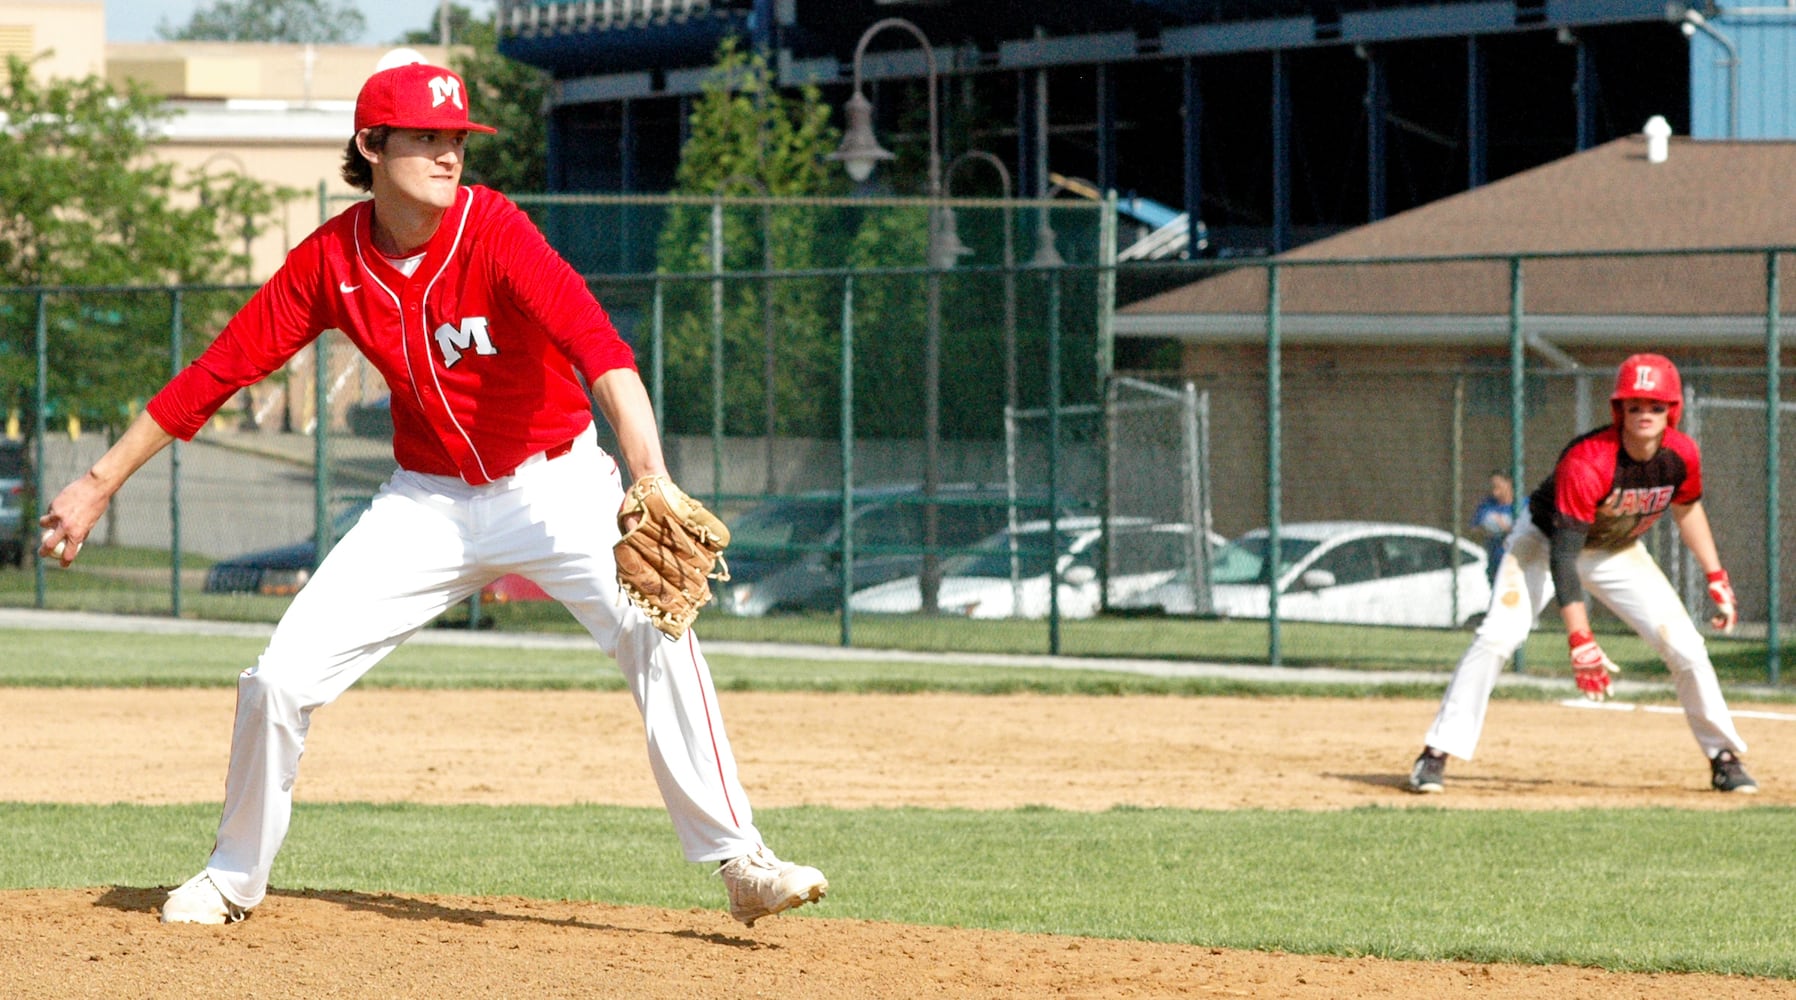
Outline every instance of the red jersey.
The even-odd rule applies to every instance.
[[[579,275],[552,249],[528,217],[510,200],[489,188],[464,186],[409,277],[372,247],[373,201],[357,203],[313,232],[225,327],[213,343],[148,403],[148,412],[167,432],[188,441],[232,394],[277,370],[325,329],[341,330],[384,376],[390,388],[396,462],[410,471],[459,477],[476,486],[510,474],[528,456],[566,443],[591,424],[591,402],[576,372],[590,383],[612,369],[635,367],[633,354]]]
[[[1700,451],[1695,441],[1674,428],[1668,428],[1655,455],[1643,463],[1632,459],[1622,446],[1620,427],[1613,425],[1586,433],[1572,441],[1562,452],[1552,473],[1530,496],[1530,511],[1536,525],[1550,538],[1562,531],[1582,532],[1586,537],[1582,547],[1620,551],[1646,532],[1672,504],[1690,504],[1702,499]]]

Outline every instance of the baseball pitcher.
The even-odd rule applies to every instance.
[[[1534,491],[1509,535],[1486,618],[1456,669],[1407,782],[1410,791],[1441,793],[1447,754],[1471,760],[1481,734],[1491,691],[1506,661],[1524,641],[1549,600],[1557,595],[1577,687],[1591,700],[1606,700],[1617,666],[1603,653],[1590,628],[1585,592],[1593,594],[1658,652],[1667,664],[1694,737],[1709,761],[1712,788],[1722,792],[1755,794],[1757,786],[1739,759],[1747,747],[1736,731],[1702,638],[1678,595],[1639,539],[1668,510],[1682,539],[1707,576],[1715,628],[1731,633],[1737,619],[1734,591],[1721,563],[1702,504],[1701,457],[1697,443],[1677,429],[1682,403],[1681,377],[1672,362],[1656,354],[1635,354],[1620,366],[1612,399],[1613,423],[1575,438],[1560,454],[1552,474]]]
[[[219,924],[237,920],[263,900],[272,864],[289,828],[293,785],[313,712],[334,700],[408,636],[503,573],[523,574],[565,605],[620,667],[644,719],[650,765],[687,860],[718,863],[733,915],[745,923],[823,897],[828,884],[819,870],[782,861],[764,846],[742,787],[701,646],[682,620],[655,621],[621,594],[615,552],[626,493],[617,461],[596,445],[591,401],[613,426],[624,466],[677,508],[650,403],[628,348],[584,282],[513,203],[490,189],[460,185],[467,134],[496,130],[469,120],[464,82],[449,69],[414,62],[376,71],[359,93],[342,175],[371,196],[312,232],[194,363],[175,376],[92,469],[57,495],[42,518],[41,552],[68,565],[124,480],[175,438],[189,440],[234,392],[271,374],[326,329],[341,330],[388,380],[398,468],[288,608],[258,662],[241,675],[222,817],[206,868],[167,896],[162,921]],[[728,538],[717,523],[704,537],[719,548]],[[625,527],[650,516],[637,503]]]

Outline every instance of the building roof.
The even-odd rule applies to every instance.
[[[1796,176],[1796,143],[1671,140],[1665,162],[1649,163],[1644,136],[1627,137],[1288,252],[1275,259],[1295,266],[1280,268],[1281,336],[1313,342],[1507,340],[1510,290],[1508,255],[1601,251],[1713,250],[1765,246],[1796,247],[1796,218],[1789,201]],[[1525,260],[1522,266],[1524,330],[1564,342],[1602,343],[1652,334],[1695,342],[1764,340],[1766,307],[1765,254],[1696,254],[1646,257],[1568,257]],[[1229,271],[1129,305],[1118,313],[1117,335],[1173,336],[1197,342],[1264,339],[1268,272],[1258,264]],[[1362,263],[1377,257],[1461,257],[1492,254],[1491,260],[1393,264]],[[1783,281],[1783,313],[1796,303],[1796,273]],[[1361,263],[1314,266],[1319,260]]]
[[[320,144],[338,151],[354,133],[354,102],[340,101],[293,102],[276,101],[228,100],[224,101],[169,101],[166,106],[175,113],[166,121],[156,124],[153,137],[156,141],[179,143],[272,143],[284,145]]]

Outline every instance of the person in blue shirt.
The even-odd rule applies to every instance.
[[[1500,470],[1490,472],[1490,493],[1479,503],[1472,516],[1472,526],[1482,534],[1487,554],[1487,576],[1493,586],[1504,551],[1506,539],[1514,523],[1514,484],[1508,473]]]

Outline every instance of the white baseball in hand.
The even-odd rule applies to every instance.
[[[51,559],[61,560],[65,554],[69,552],[69,540],[66,536],[57,542],[49,554]],[[81,545],[77,544],[74,548],[73,552],[78,553]],[[50,531],[46,531],[44,540],[47,541]]]

